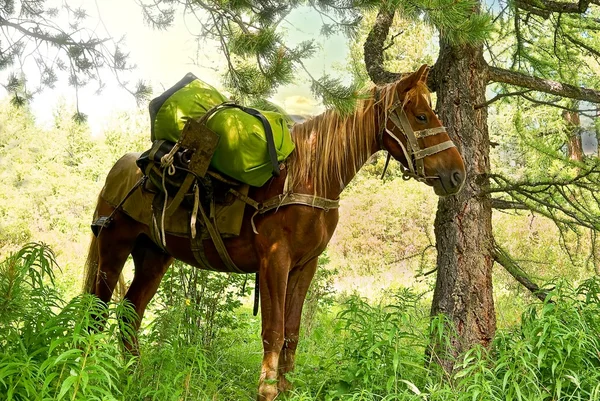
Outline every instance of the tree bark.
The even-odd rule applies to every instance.
[[[597,142],[597,157],[600,158],[600,126],[596,125],[595,127],[595,131]]]
[[[438,273],[431,312],[432,316],[444,314],[452,327],[445,333],[451,337],[448,342],[432,344],[431,352],[447,373],[452,374],[456,357],[466,351],[475,344],[489,345],[495,333],[496,325],[492,286],[493,244],[491,217],[492,213],[490,196],[483,191],[489,184],[486,174],[490,171],[489,151],[490,145],[487,123],[487,108],[475,106],[485,103],[487,72],[482,45],[450,46],[441,34],[440,41],[440,54],[436,64],[437,100],[438,112],[450,135],[462,153],[468,172],[465,187],[459,194],[439,200],[435,223],[438,257],[437,263]]]
[[[373,82],[380,85],[396,81],[403,76],[399,73],[395,73],[385,70],[384,65],[384,43],[387,37],[394,18],[395,12],[383,6],[379,11],[376,18],[375,23],[371,29],[363,45],[364,52],[365,66],[370,77]]]
[[[567,124],[567,134],[568,138],[567,143],[567,148],[568,156],[571,160],[578,161],[583,161],[583,148],[582,144],[581,131],[580,118],[578,113],[576,112],[565,110],[562,114],[563,118]]]

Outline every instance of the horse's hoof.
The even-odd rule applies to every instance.
[[[278,393],[278,388],[277,384],[273,383],[268,383],[265,381],[259,385],[257,401],[272,401],[277,397]]]

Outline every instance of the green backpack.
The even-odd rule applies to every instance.
[[[230,102],[213,87],[200,80],[189,72],[183,79],[159,97],[152,100],[149,107],[151,120],[151,137],[152,141],[163,140],[177,142],[185,125],[189,119],[199,119],[216,106],[222,105],[206,120],[206,126],[220,137],[209,166],[216,170],[246,184],[258,187],[262,186],[274,175],[278,174],[273,168],[274,159],[280,162],[286,159],[295,148],[288,126],[289,117],[277,112],[257,110],[243,107]],[[269,153],[268,131],[272,132],[274,149]]]

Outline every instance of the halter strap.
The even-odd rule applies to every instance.
[[[422,148],[419,144],[418,139],[436,135],[447,132],[444,126],[414,131],[411,126],[400,102],[395,102],[391,108],[392,110],[389,116],[390,121],[404,134],[408,146],[405,146],[399,138],[390,130],[386,127],[381,131],[379,139],[380,145],[382,146],[383,133],[385,132],[397,142],[401,148],[407,163],[407,168],[404,169],[403,176],[404,179],[414,178],[419,181],[423,181],[429,178],[438,178],[426,176],[425,172],[423,159],[427,157],[456,146],[451,139],[429,147]]]

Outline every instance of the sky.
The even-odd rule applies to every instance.
[[[74,8],[79,6],[86,10],[90,16],[83,25],[101,32],[105,29],[114,38],[125,37],[125,50],[130,53],[129,61],[137,66],[130,78],[132,84],[141,79],[151,83],[155,97],[180,80],[188,71],[216,87],[220,89],[220,73],[224,68],[224,61],[216,44],[204,40],[199,46],[193,34],[199,31],[192,18],[184,19],[179,12],[173,26],[165,31],[152,29],[144,23],[140,7],[135,0],[72,0],[68,3]],[[321,24],[318,14],[312,10],[305,8],[293,12],[288,19],[289,23],[282,23],[281,28],[287,31],[287,44],[291,45],[312,38],[320,38],[321,49],[314,57],[305,63],[314,76],[319,77],[345,62],[348,54],[346,39],[339,35],[324,40],[318,34]],[[137,106],[132,96],[119,87],[115,79],[105,73],[106,86],[100,94],[96,94],[97,86],[93,82],[79,92],[79,109],[88,116],[88,121],[94,133],[101,132],[109,117],[124,111],[135,110]],[[297,83],[281,88],[271,100],[283,107],[290,114],[310,115],[321,111],[322,107],[312,95],[308,81],[300,77]],[[75,104],[75,91],[62,79],[54,89],[46,89],[34,98],[32,105],[38,124],[49,125],[53,123],[53,114],[59,103]],[[27,74],[38,75],[37,68],[30,64],[26,69]],[[4,81],[10,69],[1,73],[0,80]]]

